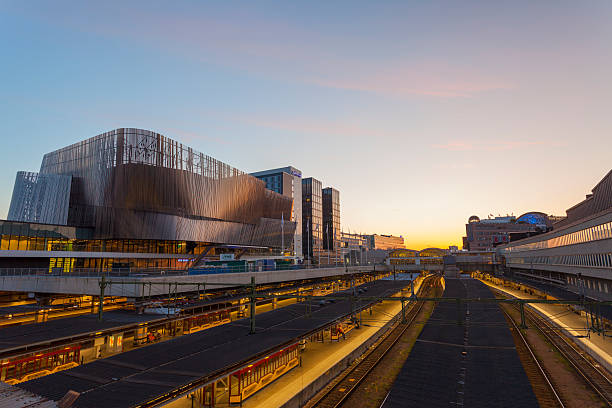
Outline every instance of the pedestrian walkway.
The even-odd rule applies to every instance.
[[[609,371],[612,371],[612,338],[596,333],[589,332],[586,317],[575,312],[566,305],[560,305],[539,303],[529,305],[536,310],[547,317],[556,324],[565,330],[572,338],[575,343],[584,350]],[[537,296],[528,294],[522,291],[498,285],[486,280],[482,280],[485,284],[507,293],[518,298],[527,299],[537,299]]]

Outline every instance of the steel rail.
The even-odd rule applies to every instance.
[[[608,405],[612,407],[612,381],[585,357],[582,352],[569,342],[550,321],[544,317],[537,311],[530,307],[525,309],[525,313],[539,331],[557,350],[571,365],[580,376]],[[513,296],[505,292],[491,288],[503,296]],[[518,308],[514,304],[513,307]],[[547,328],[544,331],[543,327]]]
[[[608,377],[585,357],[579,350],[568,341],[564,337],[549,321],[540,316],[538,312],[527,309],[526,313],[538,329],[546,338],[566,359],[589,386],[610,406],[612,406],[612,383]],[[542,327],[546,327],[545,331]]]
[[[545,381],[549,389],[553,395],[559,407],[564,408],[565,406],[561,398],[557,392],[548,375],[540,363],[539,359],[538,359],[518,326],[513,318],[502,308],[501,308],[507,319],[511,322],[515,332],[517,333],[521,340],[524,346],[538,370],[539,373]]]

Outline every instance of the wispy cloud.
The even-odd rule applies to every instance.
[[[362,74],[357,73],[353,70],[349,70],[342,75],[338,75],[324,79],[313,79],[312,83],[323,86],[342,89],[377,93],[385,95],[402,97],[414,95],[433,97],[455,98],[460,97],[471,97],[481,93],[502,90],[510,90],[515,86],[510,82],[494,78],[487,74],[475,71],[466,70],[459,67],[447,66],[440,67],[437,63],[431,62],[412,64],[406,61],[389,68],[381,63],[381,66],[373,66],[368,63],[359,64],[355,63],[346,64],[361,68]]]
[[[179,140],[182,142],[204,141],[216,143],[224,145],[230,145],[234,144],[230,138],[226,138],[213,136],[210,136],[206,133],[202,132],[198,132],[166,126],[165,128],[168,132],[172,132],[168,136]]]
[[[326,135],[360,137],[371,137],[375,136],[392,137],[396,134],[387,134],[377,129],[368,128],[343,119],[333,120],[326,120],[315,118],[279,117],[231,116],[228,119],[246,124],[264,128],[286,131],[290,132]]]
[[[447,170],[463,170],[472,169],[476,167],[474,163],[468,163],[446,162],[442,162],[440,163],[435,163],[433,167],[438,169]]]
[[[442,58],[416,59],[403,55],[371,57],[380,44],[365,45],[364,38],[331,38],[324,32],[317,32],[248,12],[221,18],[210,13],[165,12],[151,8],[146,10],[128,5],[123,6],[120,14],[109,16],[106,8],[92,10],[91,7],[75,8],[68,16],[50,8],[38,12],[47,22],[136,45],[154,49],[163,53],[231,68],[274,79],[336,89],[373,93],[393,97],[419,96],[448,98],[471,97],[485,92],[511,89],[515,85],[507,79],[471,66],[467,67]],[[109,18],[114,22],[111,28],[108,24]],[[390,43],[397,38],[388,38]]]
[[[560,147],[566,146],[565,143],[554,142],[541,140],[535,141],[500,140],[486,141],[477,141],[455,140],[439,144],[432,145],[433,148],[438,149],[452,151],[504,151],[520,149],[537,146]]]

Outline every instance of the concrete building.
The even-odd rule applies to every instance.
[[[319,258],[322,254],[323,248],[323,224],[322,201],[322,182],[311,177],[302,179],[302,234],[304,239],[303,248],[304,258],[312,261]]]
[[[369,242],[369,249],[374,250],[382,250],[401,249],[405,248],[404,240],[402,236],[383,235],[373,234],[371,235],[367,235]]]
[[[485,219],[481,219],[477,216],[471,216],[466,225],[466,235],[463,239],[463,249],[471,251],[486,251],[494,249],[496,246],[508,243],[517,238],[522,238],[536,234],[546,232],[552,228],[552,223],[546,214],[538,212],[529,212],[517,218],[513,216],[497,217]]]
[[[344,257],[344,261],[349,264],[365,264],[373,259],[368,260],[369,244],[368,236],[353,233],[341,232],[340,243],[342,256]]]
[[[292,199],[293,204],[290,217],[286,216],[284,217],[296,223],[295,233],[293,238],[292,251],[296,257],[303,257],[302,217],[302,172],[291,166],[286,167],[268,170],[251,173],[251,175],[265,182],[267,188]]]
[[[562,287],[579,294],[602,300],[612,300],[612,172],[609,172],[593,189],[586,199],[567,210],[567,218],[554,224],[554,228],[546,233],[512,242],[497,249],[505,261],[505,273],[519,277],[534,279]]]

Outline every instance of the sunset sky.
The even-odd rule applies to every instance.
[[[44,153],[118,127],[137,127],[159,132],[247,172],[290,165],[340,191],[342,228],[354,232],[403,235],[410,249],[460,244],[469,215],[519,215],[531,209],[559,215],[576,203],[612,168],[612,1],[492,1],[302,2],[179,2],[157,1],[44,2],[0,0],[0,139],[0,218],[6,217],[17,170],[38,171]]]

